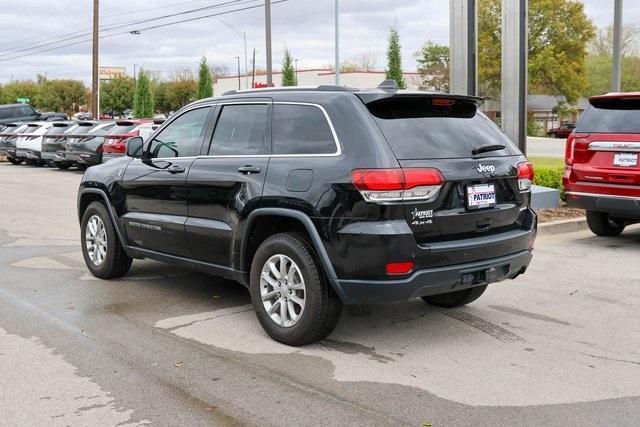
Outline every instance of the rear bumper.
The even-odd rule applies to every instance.
[[[405,301],[410,299],[456,291],[485,284],[499,282],[524,272],[531,262],[532,256],[532,250],[526,250],[506,256],[470,263],[451,266],[427,269],[416,271],[409,278],[398,280],[338,280],[337,284],[340,288],[346,304],[361,304],[383,302]]]
[[[12,157],[21,158],[25,158],[31,160],[40,160],[41,158],[41,153],[40,151],[25,149],[16,149],[15,156]]]
[[[604,212],[614,216],[636,220],[640,220],[640,197],[609,195],[593,193],[588,193],[568,191],[566,194],[567,205],[570,207],[599,212]]]
[[[75,163],[85,165],[96,165],[101,163],[102,159],[101,154],[94,152],[58,152],[57,156],[55,161],[60,162],[64,162]]]

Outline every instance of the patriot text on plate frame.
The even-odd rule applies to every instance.
[[[467,187],[467,205],[469,209],[478,209],[496,206],[496,197],[495,186],[492,184],[480,184],[478,185],[472,185]]]
[[[637,166],[638,162],[638,153],[615,153],[613,162],[614,166],[623,167],[633,167]]]

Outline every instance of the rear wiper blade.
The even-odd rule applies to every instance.
[[[476,148],[472,150],[472,155],[477,155],[482,153],[501,150],[505,148],[505,146],[500,144],[490,144],[492,145],[487,145]]]

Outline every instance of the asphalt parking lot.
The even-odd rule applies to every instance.
[[[161,424],[166,425],[252,424],[485,425],[637,425],[640,421],[640,328],[640,227],[629,228],[620,238],[596,238],[587,231],[539,238],[530,272],[517,280],[494,285],[475,303],[462,309],[444,310],[417,301],[345,310],[338,328],[327,340],[304,348],[290,348],[270,340],[258,325],[247,292],[232,282],[151,261],[135,261],[129,276],[111,282],[94,279],[84,267],[79,245],[79,228],[75,213],[76,191],[82,172],[1,164],[0,169],[0,413],[4,424],[35,425]]]

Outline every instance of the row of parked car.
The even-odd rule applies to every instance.
[[[0,126],[0,155],[4,155],[13,164],[25,163],[37,166],[47,165],[65,169],[75,166],[82,169],[105,162],[124,155],[127,138],[139,136],[145,139],[153,133],[162,123],[163,119],[143,120],[91,121],[51,121],[13,122]]]

